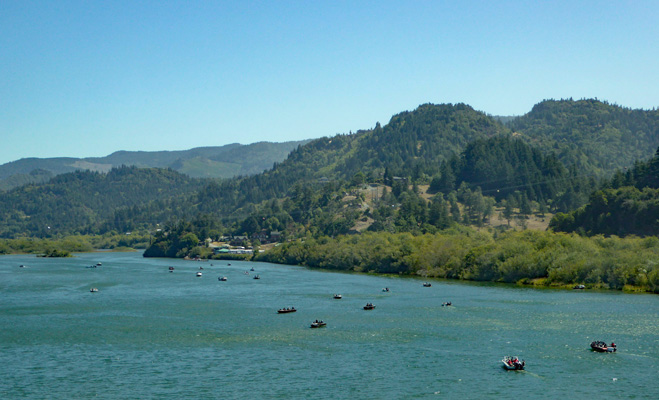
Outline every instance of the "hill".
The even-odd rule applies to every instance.
[[[56,175],[81,170],[100,172],[109,172],[113,167],[134,166],[145,168],[169,168],[193,177],[230,178],[235,176],[257,174],[272,167],[273,163],[282,161],[295,148],[309,141],[305,140],[280,143],[260,142],[247,145],[233,144],[222,146],[196,148],[180,151],[119,151],[104,157],[74,158],[27,158],[0,165],[0,190],[7,190],[28,183],[40,183]]]
[[[552,149],[565,165],[573,165],[583,173],[609,177],[615,170],[632,165],[635,161],[649,159],[659,144],[659,110],[643,110],[627,108],[592,99],[577,100],[566,100],[547,100],[535,105],[529,113],[509,121],[508,126],[518,135],[531,144],[541,149]]]

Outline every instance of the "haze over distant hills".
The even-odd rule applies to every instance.
[[[236,143],[223,146],[200,147],[181,151],[118,151],[104,157],[72,158],[68,157],[48,158],[26,158],[0,165],[0,190],[6,190],[29,183],[44,182],[57,175],[80,170],[107,172],[112,168],[124,165],[128,166],[169,168],[192,177],[207,178],[229,178],[240,175],[253,175],[272,167],[274,163],[283,161],[293,149],[310,141],[304,140],[279,143],[261,142],[245,145]]]

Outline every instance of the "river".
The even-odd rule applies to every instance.
[[[1,256],[0,261],[0,387],[1,398],[98,399],[381,399],[564,398],[659,399],[659,296],[598,291],[542,290],[503,285],[432,280],[432,287],[423,287],[421,279],[339,273],[263,263],[217,261],[201,262],[167,259],[144,259],[140,253],[81,253],[72,258],[49,259],[30,256]],[[505,371],[500,361],[504,355],[516,355],[526,361],[526,371]],[[592,340],[616,341],[619,351],[609,354],[591,352],[588,347]],[[315,318],[328,322],[325,328],[309,329]],[[277,314],[277,308],[295,306],[297,313]],[[362,310],[367,301],[376,305],[375,310]],[[344,295],[341,300],[332,299],[335,292]],[[85,268],[101,261],[100,268]],[[218,281],[218,276],[227,276],[227,282]]]

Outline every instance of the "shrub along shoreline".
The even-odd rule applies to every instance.
[[[307,239],[284,243],[254,257],[256,261],[308,266],[314,268],[384,274],[408,275],[462,280],[513,283],[546,287],[569,287],[580,284],[595,288],[659,293],[659,237],[638,238],[634,237],[625,238],[596,236],[589,238],[572,234],[536,231],[506,232],[495,236],[489,233],[462,229],[417,236],[406,233],[370,233],[332,238]]]

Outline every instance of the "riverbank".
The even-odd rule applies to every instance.
[[[323,269],[432,277],[461,280],[512,283],[528,286],[570,288],[578,284],[590,288],[659,293],[659,239],[655,237],[645,238],[587,238],[572,234],[524,231],[520,232],[509,232],[496,236],[480,232],[450,232],[443,234],[414,236],[409,234],[375,233],[333,238],[310,239],[285,243],[255,257],[254,260],[293,265],[302,265]]]

